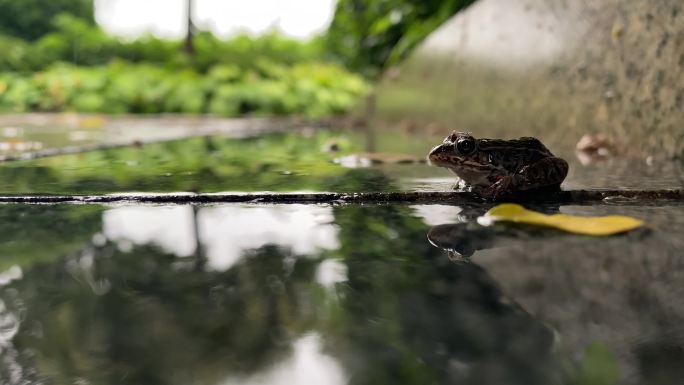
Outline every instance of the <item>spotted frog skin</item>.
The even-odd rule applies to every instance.
[[[536,138],[526,137],[511,140],[489,139],[476,139],[470,134],[454,131],[442,143],[431,150],[428,156],[429,161],[433,165],[450,169],[471,188],[471,191],[485,198],[495,199],[531,190],[558,190],[568,172],[568,162],[555,156]]]

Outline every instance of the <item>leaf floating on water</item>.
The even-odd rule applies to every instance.
[[[525,209],[524,207],[516,204],[502,204],[494,207],[487,212],[480,222],[501,221],[506,221],[554,228],[573,233],[580,234],[598,236],[606,236],[626,232],[640,227],[644,225],[643,221],[631,217],[615,215],[598,217],[588,217],[563,214],[558,214],[548,215]]]

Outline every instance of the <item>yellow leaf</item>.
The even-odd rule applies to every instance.
[[[516,204],[502,204],[492,208],[485,214],[484,219],[494,221],[506,221],[554,228],[569,232],[580,234],[598,236],[604,236],[616,234],[632,230],[644,225],[642,221],[631,217],[615,215],[599,217],[586,217],[562,214],[558,214],[548,215],[528,210],[521,206]]]

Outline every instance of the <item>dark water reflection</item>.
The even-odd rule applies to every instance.
[[[506,227],[481,228],[471,220],[487,207],[411,206],[41,206],[0,206],[0,266],[0,384],[405,384],[454,383],[473,384],[545,384],[678,383],[682,373],[675,353],[684,349],[684,304],[683,249],[684,206],[569,206],[540,208],[571,213],[621,213],[644,218],[653,229],[615,237],[597,239]],[[468,247],[470,259],[454,259],[449,250]]]

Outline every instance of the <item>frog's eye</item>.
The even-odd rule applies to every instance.
[[[459,153],[463,155],[467,155],[474,151],[475,149],[475,143],[473,139],[469,138],[463,138],[458,140],[456,144],[456,148]]]

